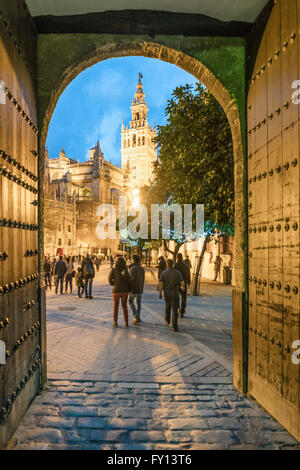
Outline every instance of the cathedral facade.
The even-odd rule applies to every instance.
[[[131,108],[132,119],[127,129],[123,122],[121,132],[121,168],[105,160],[99,141],[90,151],[89,159],[83,163],[67,156],[63,148],[57,158],[51,159],[46,153],[45,176],[44,247],[45,255],[70,254],[84,254],[88,251],[92,254],[109,254],[118,252],[120,240],[100,240],[96,234],[96,228],[100,218],[97,214],[97,208],[102,204],[113,204],[117,209],[120,196],[125,196],[133,190],[150,184],[153,176],[152,166],[157,157],[156,149],[153,140],[157,132],[148,124],[147,117],[148,110],[140,74]]]

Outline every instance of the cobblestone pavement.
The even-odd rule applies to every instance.
[[[43,392],[34,400],[12,440],[10,445],[17,449],[267,449],[300,449],[295,440],[253,400],[239,394],[232,385],[231,354],[231,287],[205,282],[201,297],[188,297],[187,316],[179,322],[180,333],[175,333],[163,324],[163,302],[159,300],[149,271],[147,277],[149,282],[144,297],[142,324],[124,329],[123,318],[119,318],[119,329],[112,329],[112,299],[110,287],[106,285],[108,266],[102,266],[96,278],[92,300],[78,299],[75,294],[62,296],[49,293],[47,297],[48,327],[48,373],[49,381]]]

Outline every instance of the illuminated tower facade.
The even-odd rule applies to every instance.
[[[157,158],[157,153],[156,146],[153,142],[153,139],[156,135],[156,130],[150,126],[147,119],[148,111],[147,103],[145,99],[145,95],[141,80],[143,75],[139,74],[139,79],[131,106],[132,118],[128,127],[122,123],[121,138],[122,169],[126,172],[126,176],[128,179],[128,186],[132,188],[140,188],[151,183],[153,176],[153,163]]]

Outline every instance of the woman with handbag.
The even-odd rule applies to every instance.
[[[120,298],[121,300],[124,317],[124,325],[127,329],[128,325],[128,314],[127,303],[128,295],[130,291],[130,279],[127,267],[124,258],[120,257],[117,260],[116,265],[110,272],[108,280],[111,286],[113,286],[112,292],[113,294],[113,302],[114,306],[113,313],[113,327],[117,329],[118,323],[118,313]]]

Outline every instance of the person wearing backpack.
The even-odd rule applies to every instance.
[[[82,262],[82,266],[83,277],[85,281],[85,297],[91,299],[93,299],[92,292],[93,279],[95,275],[95,272],[92,260],[89,254],[87,252],[86,256]]]

